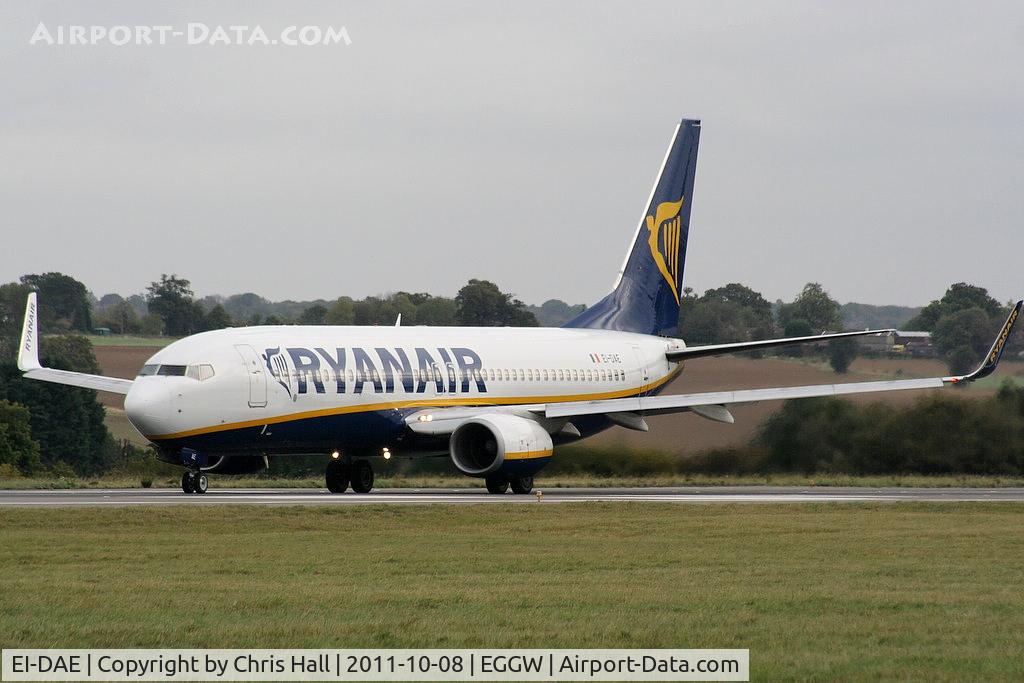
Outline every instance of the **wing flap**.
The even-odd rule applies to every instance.
[[[646,415],[653,415],[687,411],[694,407],[748,403],[761,401],[847,395],[853,394],[905,390],[938,388],[946,385],[942,377],[906,380],[880,381],[854,383],[715,392],[583,402],[576,402],[549,404],[545,406],[545,416],[551,418],[624,412],[636,412]]]

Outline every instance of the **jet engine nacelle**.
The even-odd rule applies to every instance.
[[[486,477],[494,475],[531,476],[542,468],[550,459],[552,452],[552,440],[549,434],[535,421],[509,414],[491,414],[471,418],[455,429],[450,438],[450,456],[455,466],[464,474],[475,477]]]

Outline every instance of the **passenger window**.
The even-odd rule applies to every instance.
[[[543,380],[545,381],[549,381],[549,373],[547,369],[543,370]]]
[[[518,377],[520,381],[525,381],[526,379],[526,375],[523,369],[519,369],[518,372]]]
[[[529,369],[527,371],[527,381],[533,381],[533,371]]]

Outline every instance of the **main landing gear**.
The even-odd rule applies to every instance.
[[[529,494],[533,488],[533,477],[516,477],[511,479],[502,477],[488,477],[485,479],[488,492],[494,494],[504,494],[511,488],[513,493],[518,494]]]
[[[345,492],[350,485],[354,493],[368,493],[372,490],[375,478],[372,465],[368,460],[362,459],[353,461],[346,457],[337,457],[330,460],[327,466],[325,476],[326,486],[331,493],[339,494]]]
[[[208,489],[208,477],[200,471],[193,471],[189,470],[182,475],[181,486],[184,493],[191,494],[205,494]]]

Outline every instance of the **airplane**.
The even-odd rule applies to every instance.
[[[684,118],[675,131],[611,292],[560,328],[390,327],[280,325],[221,329],[184,337],[155,353],[132,380],[43,368],[38,359],[37,294],[29,293],[17,364],[27,378],[122,394],[128,419],[155,447],[158,460],[185,467],[180,486],[188,494],[208,491],[208,473],[248,474],[267,468],[271,455],[324,454],[326,488],[332,493],[371,491],[376,458],[447,456],[462,474],[483,479],[490,493],[530,494],[536,474],[551,460],[555,447],[583,439],[614,426],[647,432],[646,416],[689,411],[711,420],[732,423],[729,405],[761,401],[946,387],[978,379],[994,372],[1023,303],[1018,300],[979,368],[962,376],[666,395],[659,395],[690,359],[889,332],[874,330],[687,347],[677,330],[701,122]]]

